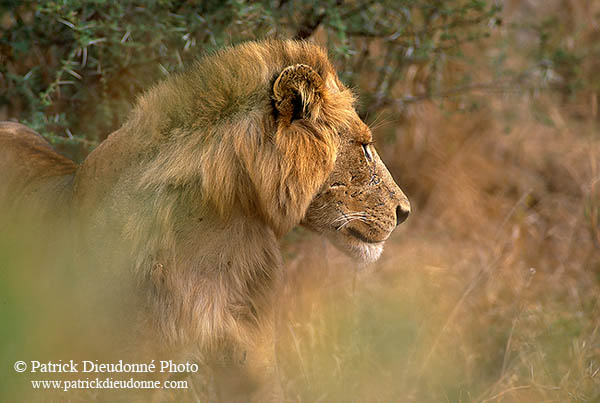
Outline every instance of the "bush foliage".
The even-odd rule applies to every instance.
[[[364,92],[364,112],[373,113],[394,102],[391,92],[397,82],[403,78],[411,65],[429,65],[436,70],[449,56],[458,54],[461,44],[478,39],[487,34],[499,11],[498,7],[481,0],[432,1],[428,0],[348,1],[331,0],[325,1],[266,0],[255,2],[237,0],[196,2],[184,1],[159,1],[71,0],[26,2],[2,1],[0,41],[0,105],[6,116],[26,123],[54,142],[69,145],[64,151],[79,159],[109,133],[119,127],[136,97],[141,91],[169,73],[180,71],[203,54],[224,45],[266,37],[309,38],[319,30],[326,36],[328,47],[346,82],[358,87],[360,77],[372,76],[376,79]],[[430,75],[423,89],[432,92],[437,76]],[[375,41],[379,44],[376,55],[372,54]]]

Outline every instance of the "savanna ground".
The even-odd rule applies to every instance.
[[[323,240],[299,228],[284,238],[286,283],[278,301],[279,321],[277,346],[280,374],[287,402],[600,402],[600,143],[598,105],[600,62],[600,2],[579,0],[504,1],[502,10],[441,21],[448,28],[440,33],[438,20],[425,18],[425,9],[410,15],[415,27],[399,49],[390,47],[390,35],[369,35],[382,26],[363,25],[368,34],[352,36],[350,24],[342,30],[334,16],[316,24],[300,24],[296,36],[307,37],[337,51],[350,43],[357,51],[335,57],[336,64],[362,97],[361,111],[374,130],[378,151],[413,204],[413,214],[389,239],[380,262],[362,269]],[[28,111],[26,95],[0,109],[1,118],[19,117],[43,132],[42,124],[53,124],[54,132],[44,133],[73,157],[80,159],[103,135],[86,131],[60,114],[85,106],[80,99],[53,94],[49,100],[31,95],[40,108]],[[28,69],[9,57],[0,82],[8,92],[17,88],[8,74],[25,76]],[[279,23],[251,8],[230,37],[254,38],[243,29],[246,19],[261,19],[267,28]],[[104,93],[100,106],[126,103],[118,94]],[[68,64],[65,76],[86,81],[94,79]],[[459,27],[483,29],[487,35],[474,35],[470,41]],[[5,309],[3,323],[15,323],[18,312]],[[431,53],[414,56],[419,45],[431,47]],[[13,26],[4,13],[4,40]],[[446,42],[446,32],[457,33],[457,39]],[[390,48],[405,57],[389,59]],[[483,2],[456,1],[456,7]],[[105,83],[100,82],[86,91],[98,91]],[[15,349],[15,344],[5,343],[0,350]],[[290,10],[286,24],[297,21]],[[421,2],[442,9],[437,1]],[[1,338],[10,340],[7,326]],[[61,86],[50,76],[48,85]],[[365,11],[377,7],[367,1]],[[119,41],[130,31],[119,31]],[[88,109],[85,114],[108,112]],[[346,6],[352,11],[359,2]]]

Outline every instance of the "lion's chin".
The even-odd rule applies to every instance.
[[[359,261],[363,264],[367,264],[372,263],[378,260],[382,253],[384,245],[384,241],[380,242],[367,243],[350,236],[337,233],[332,237],[328,237],[336,247],[347,255]]]
[[[381,255],[383,250],[384,242],[374,243],[376,244],[360,242],[358,245],[349,245],[348,253],[353,257],[360,260],[362,263],[367,264],[372,263],[378,260]]]

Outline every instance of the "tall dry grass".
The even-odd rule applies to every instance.
[[[424,101],[407,106],[402,115],[391,119],[374,131],[381,155],[413,203],[413,216],[391,236],[380,262],[363,271],[325,242],[299,230],[291,234],[286,244],[288,281],[282,296],[278,345],[281,375],[289,402],[540,402],[600,401],[600,144],[597,89],[585,87],[567,98],[559,90],[530,91],[516,87],[509,91],[479,91],[466,98]],[[466,50],[474,64],[449,63],[444,77],[452,77],[452,70],[473,69],[472,74],[484,81],[494,78],[487,62],[501,43],[509,47],[509,65],[524,66],[527,35],[515,34],[514,24],[557,12],[566,43],[587,44],[596,37],[598,2],[508,2],[504,12],[505,26],[484,46]],[[433,73],[416,68],[397,92],[415,90],[423,76]],[[591,57],[580,64],[588,77],[600,72],[597,62]],[[479,108],[465,108],[465,99],[478,99]]]

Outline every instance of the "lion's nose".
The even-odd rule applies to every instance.
[[[410,213],[410,206],[398,205],[396,211],[396,221],[397,225],[399,225],[405,221],[408,217]]]

